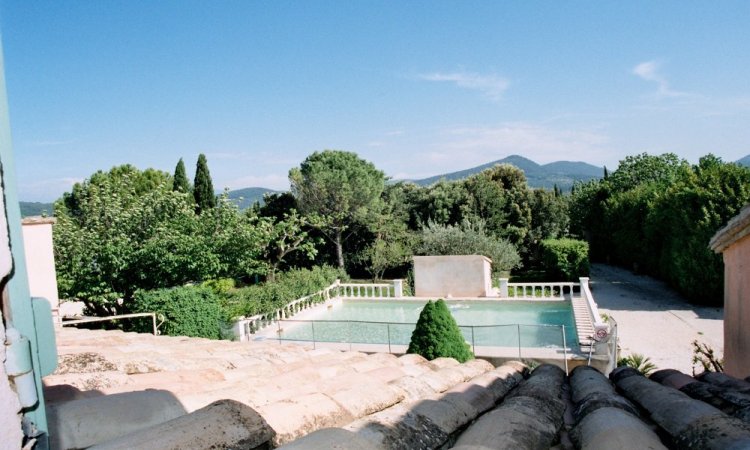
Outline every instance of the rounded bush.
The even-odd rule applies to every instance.
[[[440,299],[435,302],[429,301],[423,309],[413,332],[407,353],[416,353],[430,360],[440,357],[451,357],[462,363],[475,358],[464,338],[455,320],[444,301]]]

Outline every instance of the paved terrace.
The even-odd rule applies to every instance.
[[[59,366],[57,372],[44,379],[53,448],[138,449],[235,448],[339,449],[616,448],[745,448],[750,445],[750,383],[715,374],[699,380],[675,371],[662,372],[652,381],[632,370],[614,372],[616,387],[595,369],[585,366],[575,369],[569,379],[560,368],[545,364],[530,372],[522,363],[508,362],[497,368],[480,359],[461,364],[447,357],[429,361],[415,355],[369,354],[328,349],[315,350],[291,344],[222,341],[106,331],[64,329],[58,330]]]

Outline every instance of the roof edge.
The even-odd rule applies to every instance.
[[[738,215],[729,220],[726,226],[718,231],[711,239],[708,246],[716,253],[721,253],[727,248],[739,240],[750,235],[750,204],[746,204],[742,209]]]

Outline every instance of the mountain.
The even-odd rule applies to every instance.
[[[603,168],[582,162],[560,161],[541,165],[533,161],[518,155],[512,155],[503,159],[495,161],[469,169],[412,181],[420,186],[428,186],[442,179],[451,180],[458,180],[463,179],[499,164],[511,164],[524,171],[530,188],[552,188],[556,184],[560,189],[569,190],[575,181],[586,181],[601,178],[603,174]]]
[[[19,204],[22,218],[33,216],[39,216],[43,215],[52,216],[54,212],[53,203],[28,202],[20,201]]]
[[[737,164],[742,165],[748,167],[750,167],[750,154],[736,161]]]
[[[249,208],[256,202],[263,203],[263,196],[268,193],[273,193],[280,192],[260,187],[251,187],[230,191],[228,193],[228,198],[236,203],[241,210]]]

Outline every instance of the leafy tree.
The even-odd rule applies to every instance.
[[[168,174],[150,169],[141,171],[129,165],[114,168],[108,172],[99,171],[83,182],[77,184],[55,204],[57,223],[53,231],[54,248],[59,291],[62,297],[82,300],[92,312],[98,315],[108,315],[129,312],[134,292],[139,289],[167,288],[188,282],[224,277],[243,279],[266,270],[261,253],[268,242],[268,236],[228,200],[223,199],[217,207],[197,217],[190,194],[172,190],[172,179]]]
[[[465,340],[456,322],[444,301],[440,299],[435,302],[430,301],[424,306],[412,335],[407,352],[418,354],[430,360],[442,357],[451,357],[462,363],[474,358],[469,345]]]
[[[464,184],[469,197],[469,209],[473,217],[477,217],[485,221],[487,230],[498,237],[505,238],[519,247],[526,247],[528,234],[531,227],[531,215],[530,194],[524,172],[515,166],[507,164],[499,164],[466,179]]]
[[[419,210],[419,226],[431,221],[431,222],[441,224],[455,224],[459,223],[463,220],[469,199],[465,188],[462,183],[458,182],[441,179],[441,180],[427,188],[420,197],[418,206]]]
[[[295,197],[290,192],[284,192],[280,193],[265,193],[263,204],[258,206],[258,210],[257,211],[259,216],[273,218],[277,220],[282,220],[288,215],[297,212],[298,209]]]
[[[627,156],[624,160],[620,161],[618,168],[606,180],[611,183],[613,190],[621,192],[629,190],[643,184],[652,183],[657,183],[663,185],[668,185],[675,181],[684,169],[689,168],[689,164],[683,159],[672,153],[668,153],[656,156],[643,153],[643,154],[632,156]]]
[[[176,166],[173,179],[173,190],[181,192],[186,193],[190,192],[190,187],[186,172],[185,166],[182,158],[180,158]]]
[[[426,255],[483,255],[493,260],[493,267],[495,271],[508,271],[521,266],[521,259],[514,245],[506,240],[497,238],[486,233],[484,224],[481,220],[474,223],[466,221],[459,226],[447,225],[441,225],[430,222],[421,232],[421,241],[417,248],[417,254]]]
[[[320,243],[318,239],[310,238],[308,231],[305,229],[306,221],[297,214],[296,210],[292,210],[290,214],[285,214],[282,220],[267,220],[259,219],[258,224],[268,227],[268,234],[269,244],[265,251],[265,257],[269,267],[267,274],[267,279],[272,282],[280,265],[288,255],[294,252],[300,252],[309,259],[313,260],[317,252],[316,245]]]
[[[335,150],[326,150],[322,152],[316,152],[307,157],[300,167],[290,170],[291,191],[297,200],[298,205],[304,214],[317,216],[321,219],[319,227],[335,246],[338,267],[344,270],[343,242],[349,237],[352,224],[366,216],[371,208],[378,200],[384,188],[385,175],[371,163],[359,158],[355,153]]]
[[[199,214],[216,206],[216,197],[208,167],[207,161],[205,155],[201,153],[198,158],[194,182],[193,194],[195,201],[197,214]]]

